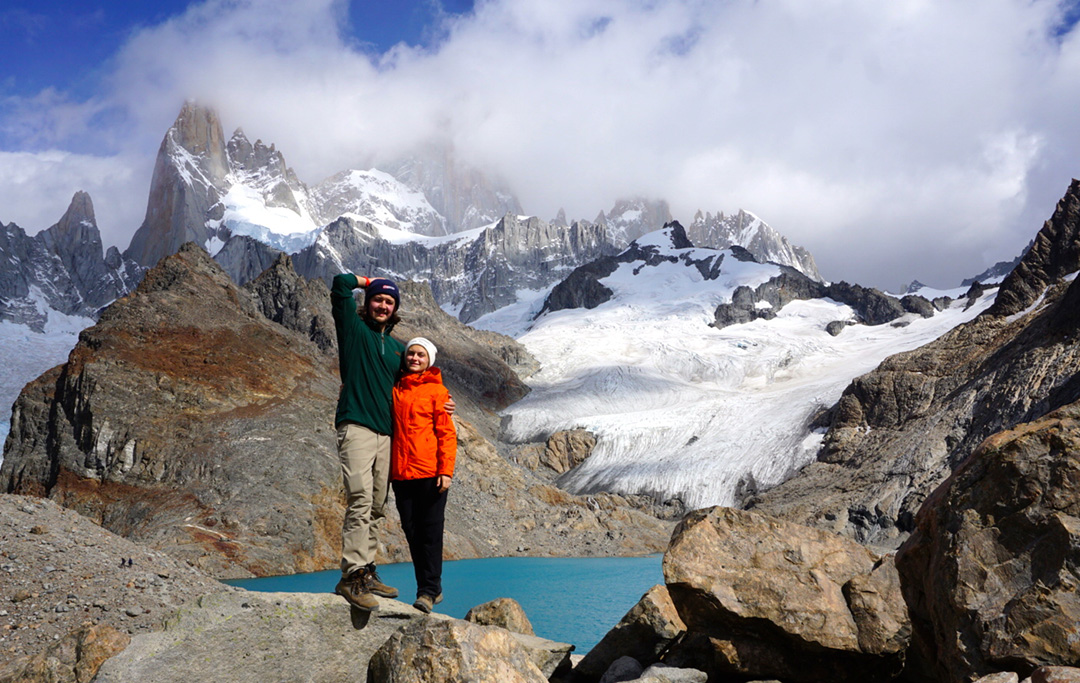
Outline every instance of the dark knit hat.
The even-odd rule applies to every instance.
[[[374,296],[378,294],[388,294],[395,300],[395,313],[400,307],[400,294],[397,285],[389,279],[379,278],[370,280],[366,288],[366,296],[365,301],[369,301]]]

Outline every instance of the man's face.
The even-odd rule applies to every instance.
[[[388,294],[383,293],[379,293],[370,298],[367,303],[369,317],[377,323],[385,323],[390,318],[394,311],[395,305],[395,301],[393,297]]]

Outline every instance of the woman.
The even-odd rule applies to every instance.
[[[441,575],[444,516],[448,489],[452,481],[456,452],[456,432],[451,418],[445,408],[450,393],[442,384],[440,369],[434,367],[437,349],[431,341],[418,336],[407,343],[400,376],[393,389],[393,409],[394,421],[392,445],[391,480],[402,525],[409,546],[417,584],[417,597],[414,607],[428,614],[442,599]]]

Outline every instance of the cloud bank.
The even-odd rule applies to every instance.
[[[904,0],[872,4],[854,0],[640,0],[481,0],[468,15],[444,17],[427,47],[399,45],[380,55],[367,52],[340,1],[208,0],[165,22],[133,33],[104,70],[96,95],[81,102],[52,91],[0,104],[0,217],[34,231],[56,222],[75,189],[91,191],[106,241],[124,247],[143,216],[153,154],[186,97],[216,105],[225,124],[277,145],[303,180],[312,184],[341,169],[378,164],[430,139],[451,140],[460,155],[510,184],[528,213],[550,218],[562,207],[572,217],[591,218],[622,196],[667,198],[677,219],[688,222],[696,211],[750,210],[814,253],[824,276],[893,289],[914,278],[943,287],[1019,253],[1054,207],[1080,162],[1080,41],[1067,19],[1076,4],[1045,0]]]

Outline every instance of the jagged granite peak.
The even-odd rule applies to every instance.
[[[607,228],[609,239],[619,250],[638,238],[659,229],[673,220],[668,203],[663,200],[650,200],[641,197],[618,199],[611,210],[597,218],[596,222],[604,224]]]
[[[823,281],[812,255],[805,248],[793,245],[785,237],[754,214],[740,209],[735,215],[725,215],[722,211],[716,214],[697,212],[692,223],[687,228],[687,236],[696,246],[723,249],[736,245],[746,248],[761,263],[769,262],[792,267],[818,282]]]
[[[408,157],[386,164],[384,170],[412,189],[421,192],[436,211],[446,220],[448,232],[453,233],[480,227],[494,222],[507,213],[518,214],[524,213],[517,198],[508,189],[489,178],[478,169],[462,161],[451,144],[429,143]]]
[[[61,221],[33,236],[28,236],[24,230],[13,223],[0,228],[0,259],[7,265],[0,273],[0,320],[26,325],[38,333],[44,331],[51,311],[90,318],[97,317],[101,307],[129,291],[142,278],[142,269],[132,262],[124,260],[114,248],[103,256],[100,233],[96,224],[91,198],[84,192],[77,192]]]
[[[159,149],[155,164],[145,218],[133,237],[124,255],[145,267],[153,267],[162,257],[176,252],[183,243],[190,241],[205,245],[217,232],[216,227],[209,227],[206,222],[221,219],[223,211],[220,201],[229,171],[228,156],[221,123],[215,110],[189,100],[184,105],[177,119],[166,133]]]
[[[237,128],[226,147],[230,171],[227,180],[231,184],[238,183],[248,185],[260,193],[267,207],[288,209],[300,215],[309,215],[311,211],[308,189],[299,179],[292,168],[288,167],[283,154],[275,148],[275,144],[265,145],[260,138],[252,145],[241,128]]]
[[[459,319],[467,323],[516,301],[518,289],[539,289],[559,280],[578,264],[611,251],[605,229],[600,226],[578,220],[565,229],[534,217],[524,217],[508,213],[494,226],[483,231],[469,247],[465,260],[466,270],[476,274],[473,287],[462,295]]]
[[[557,213],[554,219],[550,222],[554,225],[561,227],[569,226],[568,224],[565,210],[562,208],[560,208]]]
[[[104,253],[99,229],[97,225],[90,195],[82,190],[75,193],[67,210],[58,223],[43,231],[38,236],[46,250],[60,259],[84,303],[76,313],[95,315],[99,309],[128,292],[134,287],[142,276],[142,270],[134,264],[125,264],[114,247],[108,255]]]
[[[395,230],[429,236],[447,235],[451,232],[447,221],[429,202],[423,192],[411,188],[387,173],[374,169],[365,171],[349,170],[340,172],[323,181],[311,190],[312,200],[319,208],[319,215],[322,222],[329,223],[345,215],[379,224]]]
[[[1035,302],[1049,286],[1080,270],[1080,180],[1073,179],[1063,198],[1059,201],[1053,214],[1038,232],[1031,246],[1015,268],[1003,280],[994,304],[988,313],[992,315],[1011,315],[1022,311]]]
[[[580,220],[563,229],[533,217],[527,218],[509,213],[498,222],[474,235],[426,243],[418,241],[390,242],[370,222],[346,216],[328,225],[313,244],[295,255],[294,262],[298,272],[309,278],[319,278],[328,283],[336,273],[347,271],[399,280],[412,279],[427,282],[440,304],[457,310],[459,319],[468,322],[516,300],[518,289],[539,289],[551,285],[578,265],[610,251],[603,227]]]
[[[308,338],[321,350],[329,354],[336,353],[336,339],[333,319],[328,309],[329,290],[321,280],[308,280],[297,273],[290,256],[279,252],[274,261],[259,275],[244,286],[244,290],[252,294],[260,311],[269,319]]]

